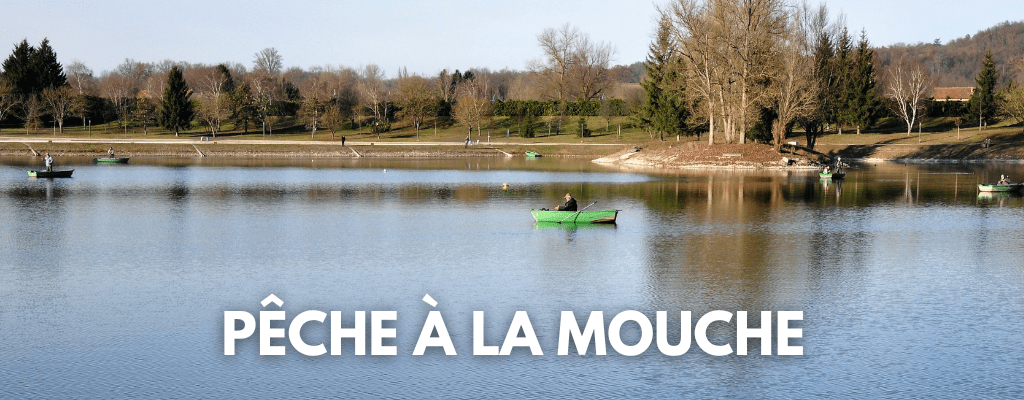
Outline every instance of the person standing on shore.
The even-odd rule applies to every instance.
[[[343,135],[341,138],[341,143],[344,148],[345,145],[346,137]]]

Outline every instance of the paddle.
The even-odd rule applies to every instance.
[[[579,210],[574,214],[566,217],[559,221],[558,220],[559,225],[561,223],[570,217],[578,216],[580,212],[581,212],[587,208],[588,208],[593,205],[596,204],[596,201]]]

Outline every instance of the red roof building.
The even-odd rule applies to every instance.
[[[934,101],[940,102],[947,101],[954,101],[967,102],[971,97],[975,89],[974,87],[945,87],[943,88],[935,88],[933,97]]]

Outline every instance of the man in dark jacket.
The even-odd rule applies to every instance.
[[[568,192],[565,196],[566,202],[562,205],[556,206],[555,211],[577,211],[577,203],[575,199]]]

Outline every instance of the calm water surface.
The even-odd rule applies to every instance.
[[[1024,394],[1024,200],[1014,196],[979,197],[974,186],[1005,174],[1024,179],[1021,166],[861,166],[840,183],[822,182],[807,172],[692,172],[657,176],[603,169],[582,160],[262,160],[254,161],[133,159],[131,165],[92,165],[83,160],[65,160],[63,167],[76,168],[74,179],[28,179],[24,170],[39,168],[37,159],[6,158],[0,164],[0,398],[176,398],[331,397],[428,398],[549,397],[896,398],[1021,398]],[[582,324],[590,311],[605,311],[606,321],[623,310],[639,310],[653,319],[655,311],[752,311],[771,310],[802,310],[803,356],[761,356],[756,339],[748,356],[709,357],[694,344],[682,357],[663,356],[654,345],[637,358],[617,355],[556,356],[560,311],[575,311]],[[397,356],[352,356],[351,341],[343,341],[342,356],[304,357],[289,346],[286,356],[260,356],[257,337],[238,342],[237,356],[223,356],[223,311],[240,309],[258,315],[261,300],[272,293],[284,300],[289,319],[305,310],[341,311],[348,326],[355,310],[397,310]],[[536,356],[519,347],[509,356],[472,356],[472,311],[486,311],[487,344],[500,345],[515,311],[527,310],[545,355]],[[554,206],[568,190],[594,209],[622,209],[616,226],[536,227],[528,209]],[[430,310],[441,311],[459,355],[449,357],[435,347],[422,356],[410,355]],[[709,333],[713,343],[735,343],[733,324],[715,323]],[[329,342],[329,330],[314,322],[302,330],[307,343]],[[626,324],[626,343],[637,340],[636,324]],[[426,293],[438,301],[436,309],[420,300]]]

